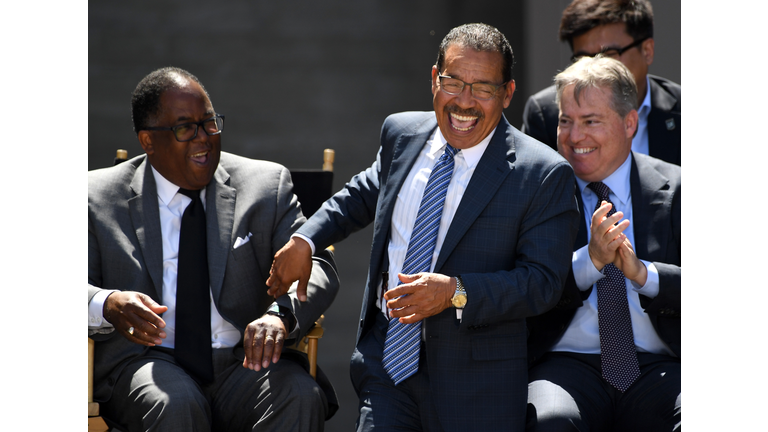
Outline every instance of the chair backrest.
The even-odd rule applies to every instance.
[[[324,201],[333,196],[333,164],[335,153],[333,149],[325,149],[323,157],[324,161],[322,170],[313,169],[290,169],[291,175],[294,186],[294,193],[300,202],[303,214],[308,218],[318,210]]]

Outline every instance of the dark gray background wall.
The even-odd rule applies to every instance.
[[[215,3],[194,1],[89,2],[88,31],[88,170],[111,165],[117,148],[126,148],[131,157],[141,153],[130,119],[130,93],[148,72],[166,65],[180,66],[198,76],[210,93],[215,109],[227,116],[222,149],[245,156],[276,161],[290,168],[320,168],[323,148],[336,149],[334,188],[340,189],[348,178],[367,167],[375,157],[381,123],[388,114],[408,110],[431,110],[430,69],[435,60],[439,42],[452,27],[469,22],[484,22],[500,29],[508,38],[515,53],[517,92],[505,114],[511,123],[520,128],[524,103],[529,95],[548,85],[555,73],[567,66],[570,49],[556,40],[560,14],[567,2],[563,0],[493,1],[348,1],[328,0],[320,2],[296,1],[284,2],[260,1]],[[343,286],[333,306],[326,312],[326,335],[321,342],[319,364],[333,380],[341,400],[342,408],[326,426],[329,431],[351,430],[356,417],[357,401],[348,376],[348,360],[353,349],[372,233],[368,228],[335,246]],[[680,82],[680,1],[655,1],[656,59],[650,71]]]

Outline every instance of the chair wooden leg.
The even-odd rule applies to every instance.
[[[310,375],[316,380],[317,368],[318,338],[310,338],[308,342],[308,350],[307,354],[310,365]]]

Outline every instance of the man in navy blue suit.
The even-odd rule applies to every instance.
[[[573,170],[555,151],[514,129],[501,114],[511,101],[516,84],[512,78],[513,53],[507,40],[496,28],[483,24],[469,24],[455,28],[443,39],[431,76],[434,112],[408,112],[390,115],[383,124],[379,151],[372,166],[355,176],[316,213],[276,255],[268,283],[272,295],[281,296],[295,279],[300,293],[307,279],[311,255],[372,223],[375,229],[356,345],[350,368],[360,408],[357,430],[437,430],[454,431],[523,430],[526,411],[526,317],[545,312],[558,301],[568,270],[578,219]],[[435,222],[439,227],[423,271],[408,272],[413,245],[420,241],[422,210],[428,207],[433,180],[451,157],[453,166]],[[389,367],[405,352],[416,352],[404,375]],[[414,345],[395,342],[399,325],[415,331]]]
[[[560,113],[557,150],[572,164],[577,180],[577,196],[582,213],[577,238],[573,246],[572,270],[568,276],[562,296],[556,307],[544,315],[528,318],[530,371],[529,402],[534,408],[529,431],[672,431],[680,427],[681,365],[681,171],[680,167],[630,150],[637,127],[637,89],[629,69],[614,59],[599,56],[595,58],[583,58],[555,77]]]

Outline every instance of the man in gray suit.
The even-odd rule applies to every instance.
[[[351,377],[359,398],[358,430],[433,430],[460,431],[523,430],[526,410],[526,317],[545,312],[557,302],[568,270],[578,216],[572,168],[555,151],[512,128],[501,112],[511,101],[516,84],[512,77],[513,55],[508,41],[496,28],[483,24],[469,24],[452,29],[440,45],[436,63],[431,72],[434,112],[408,112],[391,115],[383,124],[379,152],[373,165],[350,180],[345,188],[329,199],[276,255],[268,285],[272,294],[281,294],[298,278],[300,291],[307,277],[311,255],[373,222],[374,236],[356,346],[351,362]],[[425,267],[409,267],[414,254],[423,259]],[[424,226],[431,226],[432,242],[426,240]],[[430,205],[443,189],[444,201]]]
[[[300,363],[289,358],[282,349],[286,339],[300,337],[332,302],[339,284],[331,254],[324,251],[313,257],[305,303],[298,300],[294,289],[275,300],[267,294],[266,278],[274,253],[305,220],[293,193],[289,172],[278,164],[248,159],[220,152],[224,117],[215,112],[209,97],[199,80],[187,71],[170,67],[152,72],[139,83],[132,97],[133,125],[145,154],[112,168],[89,172],[89,334],[95,341],[94,399],[101,403],[107,421],[125,431],[153,430],[174,431],[242,430],[257,427],[267,430],[322,431],[325,418],[332,413],[335,396],[327,383],[316,383]],[[197,245],[201,245],[195,266],[185,264]],[[193,286],[199,287],[197,301],[193,301]],[[200,221],[196,233],[190,220]]]
[[[647,73],[654,59],[653,12],[650,2],[646,0],[573,0],[563,12],[559,32],[559,40],[568,42],[573,53],[573,60],[585,56],[593,56],[600,53],[621,61],[632,73],[638,88],[638,131],[633,141],[632,151],[645,154],[677,165],[681,165],[681,86],[667,79]],[[557,143],[558,106],[555,100],[555,87],[551,86],[531,96],[526,103],[523,116],[523,132],[555,148]]]
[[[583,58],[558,75],[555,80],[560,111],[558,150],[573,166],[576,176],[579,203],[583,215],[573,251],[572,267],[562,297],[554,309],[542,315],[528,319],[530,369],[529,402],[535,409],[529,431],[670,431],[680,426],[681,354],[680,308],[681,303],[681,168],[630,150],[637,127],[637,89],[629,69],[614,59],[599,56],[595,58]]]

